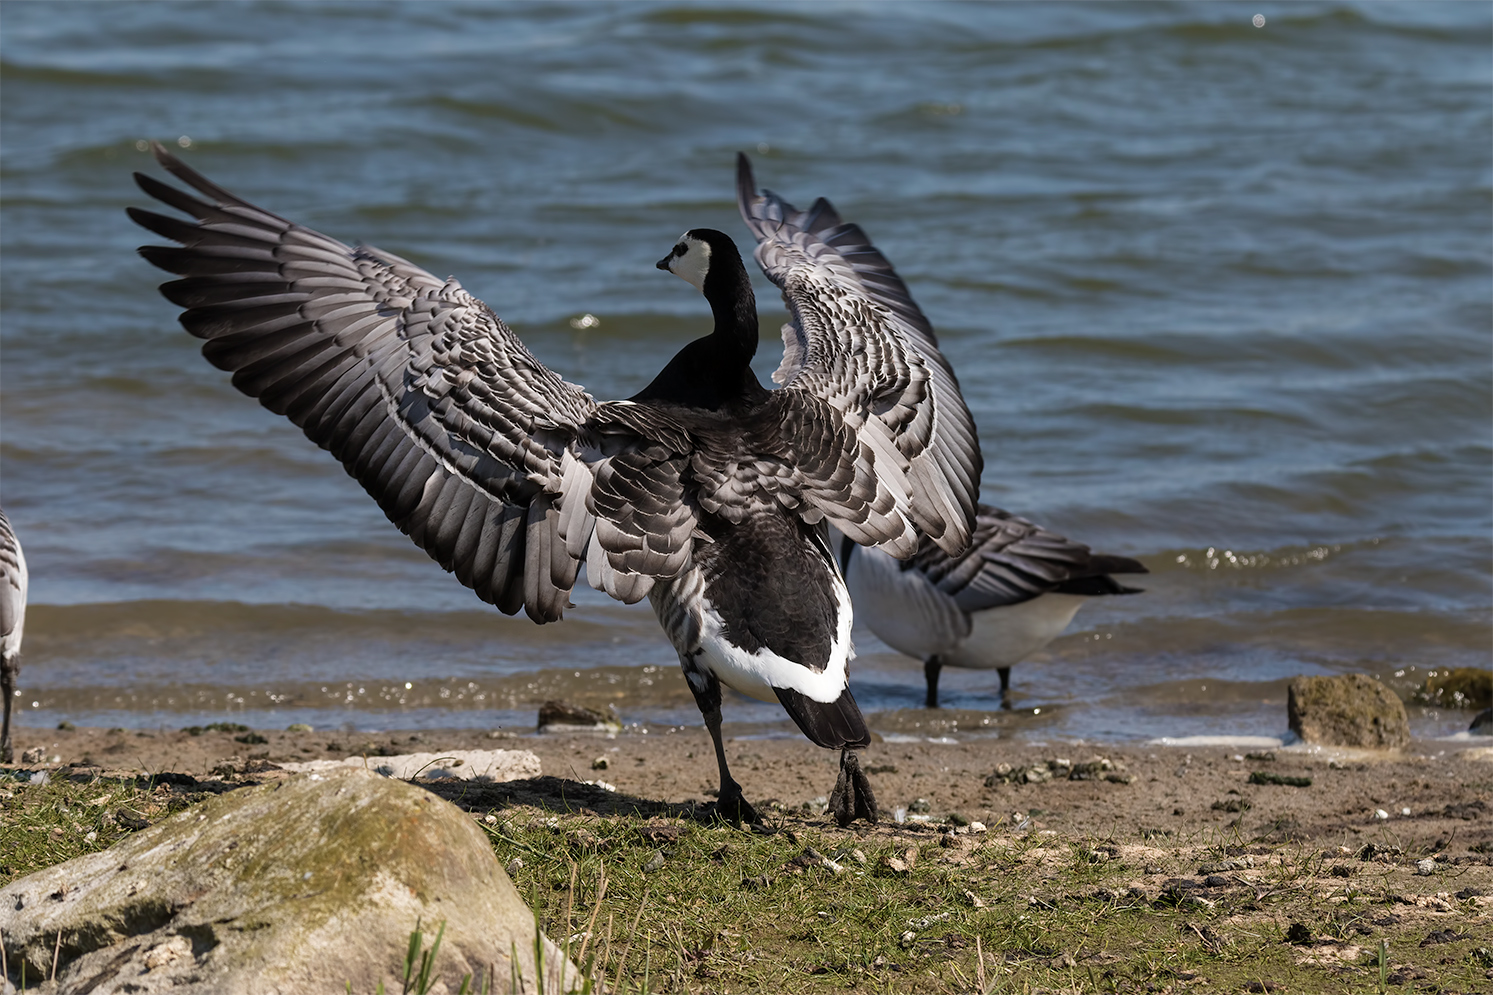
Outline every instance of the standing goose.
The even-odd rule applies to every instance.
[[[161,287],[212,364],[233,372],[233,383],[335,455],[403,532],[486,602],[542,623],[560,619],[582,562],[592,585],[629,604],[648,596],[675,650],[713,738],[721,781],[716,813],[739,823],[760,821],[728,770],[720,733],[722,684],[783,706],[810,741],[843,751],[831,809],[840,824],[876,816],[874,797],[853,751],[871,739],[846,682],[852,607],[828,539],[827,522],[857,540],[909,557],[923,533],[953,554],[969,542],[981,463],[972,420],[936,347],[906,330],[870,280],[815,228],[796,228],[785,218],[764,239],[784,261],[772,273],[794,297],[797,337],[777,374],[782,390],[764,390],[749,367],[759,336],[750,279],[729,236],[707,229],[688,230],[659,265],[700,289],[712,308],[714,331],[684,346],[646,388],[630,399],[599,403],[540,364],[498,316],[459,285],[368,245],[352,247],[263,211],[210,182],[156,145],[157,161],[207,200],[136,173],[145,193],[197,219],[195,223],[131,208],[133,220],[182,247],[143,247],[146,260],[183,278]],[[752,182],[742,157],[738,184]]]
[[[0,730],[0,762],[12,763],[14,754],[11,738],[11,711],[19,669],[19,657],[24,627],[28,581],[28,572],[23,552],[5,513],[0,508],[0,694],[4,694],[3,726]]]
[[[980,503],[973,540],[967,550],[952,556],[933,542],[923,541],[914,557],[899,562],[875,548],[865,548],[845,537],[840,546],[841,562],[853,602],[872,631],[895,650],[925,661],[926,708],[938,708],[938,679],[943,666],[998,670],[1003,707],[1009,708],[1010,667],[1048,644],[1062,632],[1088,597],[1140,593],[1116,582],[1110,574],[1148,573],[1145,565],[1126,557],[1092,553],[1088,546],[1065,538],[999,508]]]

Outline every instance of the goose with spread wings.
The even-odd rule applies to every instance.
[[[23,637],[28,583],[27,565],[21,546],[4,511],[0,508],[0,693],[3,697],[3,726],[0,730],[0,762],[11,763],[14,755],[11,737],[11,714],[16,682],[19,674],[19,656]]]
[[[1003,708],[1010,709],[1010,667],[1048,644],[1065,629],[1081,606],[1093,597],[1139,593],[1139,589],[1123,586],[1111,574],[1147,574],[1146,566],[1128,557],[1093,552],[1087,545],[1062,536],[1000,508],[980,504],[973,538],[966,551],[954,557],[931,541],[924,541],[915,556],[901,561],[844,537],[839,550],[843,572],[859,615],[879,638],[900,652],[924,661],[927,708],[938,708],[938,680],[943,666],[998,670]]]
[[[582,562],[592,585],[627,604],[648,598],[675,649],[714,742],[721,781],[716,813],[733,821],[760,821],[727,767],[720,731],[722,685],[782,705],[810,741],[843,752],[830,810],[841,824],[876,815],[874,796],[853,752],[871,737],[847,685],[852,606],[827,535],[829,526],[898,557],[912,556],[922,535],[955,555],[971,538],[981,462],[973,424],[948,366],[891,268],[855,226],[843,224],[824,200],[802,213],[770,194],[757,195],[746,157],[738,157],[738,199],[759,243],[755,254],[791,310],[777,390],[764,389],[749,366],[758,344],[758,318],[750,280],[732,239],[711,229],[688,230],[657,265],[695,285],[712,307],[714,331],[684,346],[646,388],[629,399],[599,402],[540,363],[495,312],[451,280],[368,245],[351,246],[271,214],[225,191],[156,145],[155,159],[197,195],[137,173],[141,189],[194,221],[131,208],[134,221],[179,245],[142,247],[144,259],[182,278],[161,286],[211,363],[232,373],[234,386],[290,420],[341,461],[397,527],[485,602],[543,623],[560,619]]]

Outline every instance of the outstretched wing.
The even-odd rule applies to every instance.
[[[954,373],[938,349],[932,328],[891,266],[856,224],[844,224],[829,202],[821,198],[802,212],[769,191],[757,192],[748,158],[738,155],[737,193],[740,211],[759,242],[754,254],[766,275],[781,289],[792,320],[783,327],[784,358],[773,379],[787,388],[808,392],[828,403],[856,433],[862,446],[874,455],[877,475],[901,477],[894,490],[903,495],[903,512],[915,528],[952,556],[962,552],[971,536],[983,463],[973,421],[961,396]],[[857,531],[835,521],[857,541],[882,544],[892,537]],[[899,546],[910,549],[910,526]]]
[[[1050,592],[1091,595],[1137,593],[1115,582],[1109,575],[1148,572],[1138,561],[1125,557],[1093,553],[1087,545],[1065,538],[1001,509],[981,504],[971,545],[961,556],[951,557],[932,542],[924,541],[915,557],[904,564],[904,569],[918,569],[966,613],[1023,602]]]
[[[148,195],[197,219],[193,223],[131,207],[130,218],[181,247],[144,246],[139,252],[152,264],[183,277],[160,288],[168,299],[186,308],[179,319],[191,334],[206,340],[202,353],[214,365],[232,372],[234,386],[300,426],[309,438],[335,455],[403,532],[485,601],[512,615],[521,607],[538,623],[560,618],[579,567],[560,530],[561,513],[577,533],[591,529],[581,496],[567,499],[563,483],[576,460],[570,446],[596,405],[582,389],[561,379],[535,359],[500,318],[453,280],[442,281],[410,262],[368,246],[352,247],[261,210],[212,183],[155,144],[156,160],[207,201],[138,173],[135,180]],[[573,484],[589,485],[589,474],[570,473]]]

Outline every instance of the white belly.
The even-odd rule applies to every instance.
[[[966,639],[971,630],[969,619],[946,594],[939,590],[918,570],[902,570],[899,561],[874,547],[858,547],[853,551],[846,581],[862,621],[883,641],[900,652],[921,659],[953,649]]]
[[[939,653],[939,660],[946,665],[963,668],[994,669],[1011,666],[1047,645],[1065,629],[1079,609],[1089,599],[1080,595],[1049,593],[1018,604],[977,612],[973,617],[973,629],[969,637],[956,647]]]

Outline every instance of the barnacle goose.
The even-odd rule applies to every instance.
[[[0,508],[0,694],[4,694],[3,726],[0,730],[0,762],[11,763],[14,755],[10,732],[12,703],[19,670],[19,655],[23,636],[28,582],[27,566],[22,549],[4,512]]]
[[[137,173],[145,193],[195,218],[195,223],[131,208],[133,220],[182,247],[142,247],[144,259],[183,278],[161,286],[211,363],[233,373],[234,386],[290,419],[356,477],[397,527],[486,602],[542,623],[561,618],[582,561],[592,585],[629,604],[648,597],[677,653],[714,742],[721,782],[716,814],[735,821],[760,821],[727,767],[721,736],[721,684],[782,705],[811,742],[843,752],[830,810],[841,824],[877,816],[874,797],[853,751],[871,738],[847,685],[852,606],[827,535],[830,522],[855,540],[910,557],[922,536],[955,555],[970,541],[982,464],[975,430],[950,369],[887,261],[822,199],[805,213],[755,188],[748,161],[738,158],[738,200],[759,242],[755,257],[783,292],[791,313],[776,391],[763,388],[748,365],[758,345],[758,320],[749,277],[731,238],[713,229],[688,230],[658,264],[699,288],[711,306],[715,330],[683,347],[648,386],[628,400],[598,402],[539,363],[498,316],[459,285],[368,245],[352,247],[261,210],[215,185],[156,145],[157,161],[206,200]]]
[[[1010,667],[1050,643],[1065,628],[1088,597],[1140,593],[1115,581],[1111,574],[1148,573],[1146,567],[1132,558],[1093,553],[1088,546],[1065,538],[999,508],[980,503],[973,540],[968,548],[955,556],[931,541],[923,541],[914,557],[900,561],[843,537],[840,547],[842,566],[856,611],[878,637],[898,651],[925,661],[926,708],[938,708],[938,682],[942,666],[998,670],[1003,706],[1008,709]]]

